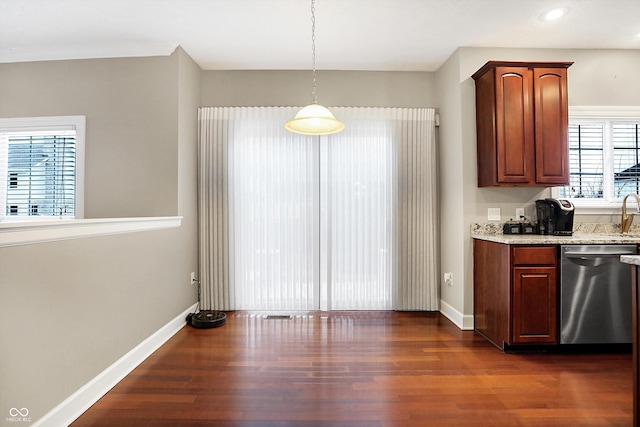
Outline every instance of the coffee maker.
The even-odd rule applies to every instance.
[[[573,230],[574,206],[569,200],[563,199],[546,198],[544,199],[536,200],[537,222],[539,234],[565,236],[571,236]]]

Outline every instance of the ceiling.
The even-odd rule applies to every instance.
[[[179,45],[205,70],[290,70],[311,68],[311,23],[310,0],[0,0],[0,62],[13,62],[89,58],[168,55]],[[316,0],[316,60],[318,69],[359,70],[436,71],[458,47],[550,48],[595,49],[640,49],[640,0]],[[569,12],[556,22],[542,21],[541,15],[555,7],[565,7]]]

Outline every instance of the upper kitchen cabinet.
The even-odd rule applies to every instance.
[[[548,186],[565,185],[569,184],[568,134],[567,69],[573,62],[531,62],[489,61],[471,77],[475,80],[478,171],[478,186]]]

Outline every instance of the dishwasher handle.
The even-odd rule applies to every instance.
[[[567,258],[590,259],[595,258],[618,257],[625,255],[637,255],[633,252],[627,252],[605,253],[591,253],[569,252],[565,252],[564,255]]]

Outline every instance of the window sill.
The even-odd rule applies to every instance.
[[[0,247],[7,247],[89,237],[145,231],[181,227],[182,216],[174,217],[149,217],[64,220],[41,222],[0,223]]]
[[[575,207],[575,213],[579,215],[620,215],[622,208],[622,199],[618,199],[613,201],[606,201],[602,199],[569,198],[560,196],[558,187],[552,188],[551,197],[566,199],[570,201]],[[636,204],[634,198],[629,198],[627,202],[627,212],[635,212],[636,208]]]

